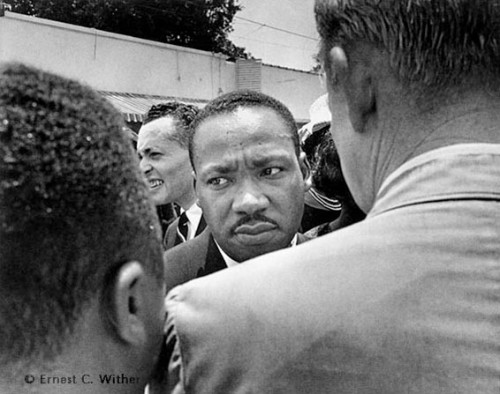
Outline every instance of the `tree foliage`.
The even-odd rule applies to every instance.
[[[237,0],[10,0],[6,1],[12,6],[12,11],[29,15],[127,35],[157,41],[209,51],[222,53],[232,57],[249,57],[245,49],[234,45],[227,37],[232,30],[233,17],[241,8]]]

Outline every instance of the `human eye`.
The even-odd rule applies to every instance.
[[[229,182],[229,180],[227,178],[223,177],[214,177],[209,179],[208,178],[207,184],[212,187],[215,188],[221,188],[228,184]]]
[[[264,169],[261,174],[266,177],[272,177],[281,173],[283,169],[279,167],[270,167]]]
[[[161,156],[161,153],[157,151],[152,151],[149,153],[149,157],[155,159],[153,158],[157,158]]]

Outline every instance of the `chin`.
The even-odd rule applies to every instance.
[[[169,203],[170,202],[169,197],[170,197],[168,192],[163,188],[161,189],[150,190],[150,197],[154,204],[157,205],[164,205]]]
[[[159,198],[152,197],[152,200],[155,205],[158,206],[169,204],[171,201],[171,200],[167,198],[163,198],[157,197]]]

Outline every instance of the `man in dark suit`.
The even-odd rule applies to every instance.
[[[251,258],[304,242],[308,238],[298,233],[303,212],[304,195],[310,186],[310,173],[304,154],[300,151],[296,126],[292,115],[283,104],[264,94],[248,91],[238,91],[221,96],[210,103],[192,123],[192,134],[189,146],[190,159],[194,170],[196,194],[208,224],[208,229],[199,237],[168,251],[165,255],[167,291],[180,284],[240,263]]]
[[[164,235],[163,243],[165,250],[193,238],[206,228],[201,209],[196,204],[188,152],[189,135],[191,122],[198,112],[198,107],[173,101],[152,106],[148,112],[138,135],[137,150],[140,160],[140,166],[149,187],[152,199],[157,207],[175,203],[180,209],[180,216],[170,223]]]
[[[258,256],[305,242],[308,238],[298,232],[303,214],[305,193],[311,186],[310,173],[305,154],[301,152],[296,124],[290,111],[279,101],[261,93],[246,90],[227,93],[210,102],[192,123],[189,145],[189,154],[194,174],[197,204],[202,208],[208,227],[199,237],[168,250],[165,254],[165,275],[167,291],[190,280],[211,274]],[[151,393],[170,392],[176,387],[180,367],[176,339],[171,327],[167,325],[167,337],[157,378],[151,386]]]

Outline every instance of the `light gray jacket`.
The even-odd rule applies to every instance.
[[[188,393],[347,393],[498,394],[500,390],[500,145],[486,144],[454,145],[430,152],[406,163],[388,178],[379,192],[373,208],[364,221],[294,248],[266,255],[238,267],[190,282],[171,291],[167,300],[168,312],[175,325],[182,361],[184,390]]]

